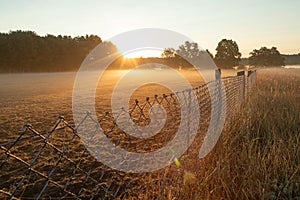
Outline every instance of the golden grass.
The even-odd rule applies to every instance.
[[[243,108],[230,125],[226,127],[222,136],[214,150],[201,164],[202,166],[197,174],[197,182],[192,186],[183,188],[181,194],[181,199],[295,199],[300,198],[300,106],[300,70],[272,69],[262,69],[258,72],[255,86],[247,101],[243,104]]]
[[[170,199],[177,197],[181,199],[292,199],[300,196],[300,171],[299,167],[300,153],[300,71],[289,69],[262,69],[258,71],[256,83],[251,94],[242,106],[241,112],[237,114],[230,124],[225,129],[215,149],[204,159],[199,161],[195,156],[200,145],[189,149],[189,161],[185,162],[184,155],[179,159],[181,164],[179,168],[174,165],[168,167],[164,173],[144,174],[148,182],[144,182],[144,186],[133,188],[127,193],[138,194],[140,199],[151,199],[155,198]],[[40,81],[38,76],[36,81],[29,76],[20,84],[13,83],[9,85],[0,87],[0,91],[4,91],[0,108],[0,124],[1,140],[6,140],[17,137],[15,130],[25,122],[30,122],[40,130],[47,130],[58,114],[65,114],[67,119],[71,119],[71,101],[72,83],[75,74],[62,74],[53,80],[52,77],[43,77],[44,83]],[[141,92],[141,96],[152,95],[151,91],[158,92],[154,87],[146,94]],[[232,75],[236,72],[229,71],[226,75]],[[105,93],[97,93],[107,98]],[[15,85],[20,85],[21,88],[17,89]],[[29,84],[31,80],[36,84]],[[145,180],[139,177],[140,182]],[[175,180],[174,184],[168,181]],[[138,92],[135,97],[140,97]],[[88,165],[89,161],[83,164]],[[100,168],[98,173],[102,172]]]
[[[18,133],[18,129],[26,123],[31,123],[36,129],[45,131],[49,130],[54,123],[58,115],[63,115],[66,119],[71,120],[72,118],[72,98],[73,86],[76,75],[76,72],[65,72],[61,73],[34,73],[0,74],[0,141],[14,140]],[[100,109],[99,113],[106,111],[110,104],[111,95],[115,85],[121,76],[125,74],[128,70],[107,70],[103,76],[97,89],[96,96],[97,96],[96,103],[97,110]],[[149,84],[141,87],[133,94],[132,99],[139,99],[139,101],[144,101],[147,96],[152,97],[156,94],[160,96],[164,93],[168,94],[170,91],[164,87]],[[190,81],[191,85],[195,87],[203,83],[194,71],[196,70],[181,70],[180,72],[186,79]],[[225,70],[222,75],[226,76],[235,74],[235,70]],[[173,80],[172,84],[177,84]]]

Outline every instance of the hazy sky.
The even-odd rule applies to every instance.
[[[149,0],[74,0],[0,0],[0,32],[7,32],[11,30],[32,30],[41,35],[45,35],[47,33],[57,35],[69,35],[73,36],[89,34],[97,34],[103,39],[107,39],[122,32],[138,28],[164,28],[179,32],[188,36],[205,48],[214,53],[218,42],[223,38],[232,39],[237,42],[244,58],[248,56],[250,51],[265,46],[269,47],[276,46],[281,53],[300,53],[300,27],[299,23],[300,17],[300,0],[288,0],[284,1],[270,0],[253,0],[249,1],[239,0],[192,0],[188,1],[178,0],[167,1]]]

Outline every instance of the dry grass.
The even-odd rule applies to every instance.
[[[174,164],[161,173],[145,174],[146,179],[139,178],[139,181],[145,180],[144,185],[132,188],[132,195],[139,194],[138,198],[143,199],[171,199],[175,196],[179,196],[179,199],[293,199],[300,198],[300,171],[299,167],[300,159],[300,71],[289,69],[263,69],[258,71],[256,84],[249,98],[243,105],[243,108],[226,128],[215,149],[204,159],[199,161],[196,157],[199,147],[197,141],[189,150],[187,159],[183,156],[179,159],[181,164],[178,169]],[[66,115],[66,119],[71,119],[71,97],[74,74],[67,73],[63,74],[54,74],[56,78],[42,74],[43,83],[38,76],[10,75],[13,77],[2,77],[2,82],[9,82],[9,84],[0,86],[0,90],[2,93],[0,105],[0,140],[9,140],[17,135],[16,129],[26,122],[31,122],[38,130],[48,130],[58,114]],[[136,98],[164,91],[149,87],[150,91],[135,94]],[[105,100],[111,97],[105,93],[98,92]],[[101,168],[94,168],[96,175],[101,172]],[[67,175],[63,171],[57,175]],[[91,163],[83,162],[84,166]],[[229,75],[234,72],[225,72]],[[112,87],[108,83],[107,88]],[[170,180],[177,180],[171,183]],[[20,76],[24,77],[21,81]],[[18,80],[14,83],[13,79]]]
[[[17,130],[26,123],[31,123],[36,129],[45,131],[49,130],[55,121],[57,116],[61,114],[68,120],[72,119],[72,98],[73,86],[76,75],[76,72],[66,72],[62,73],[36,73],[0,74],[0,140],[11,140],[15,138],[18,133]],[[98,109],[104,112],[109,106],[112,92],[116,83],[127,71],[125,70],[108,70],[104,75],[97,89],[97,96],[96,105]],[[133,99],[137,98],[141,101],[144,101],[146,96],[152,97],[156,94],[161,95],[164,93],[169,93],[166,88],[147,85],[147,87],[141,87],[138,91],[133,94]],[[198,86],[201,82],[192,70],[182,70],[181,72],[187,80],[191,82],[192,86]],[[223,76],[233,75],[236,72],[232,70],[225,70]],[[172,80],[170,84],[176,84],[176,81]]]
[[[183,189],[181,199],[300,199],[300,70],[272,69],[260,69],[257,75],[257,82],[248,100],[244,103],[242,111],[238,114],[231,125],[227,126],[222,137],[214,150],[199,166],[200,170],[196,173],[198,181],[196,184]]]

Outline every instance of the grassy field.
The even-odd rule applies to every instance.
[[[255,86],[247,99],[242,105],[241,109],[227,125],[215,149],[206,157],[202,160],[192,157],[186,165],[184,156],[180,158],[181,166],[178,170],[174,164],[160,175],[156,173],[152,175],[146,174],[141,177],[137,176],[139,185],[142,180],[147,180],[143,186],[133,187],[132,194],[137,193],[141,199],[153,199],[160,192],[163,199],[171,199],[175,196],[179,196],[178,199],[295,199],[300,198],[300,103],[300,71],[295,69],[270,68],[272,69],[259,69]],[[73,81],[75,77],[74,73],[45,73],[41,74],[1,74],[0,95],[0,141],[7,141],[15,138],[20,133],[16,130],[25,123],[29,122],[38,130],[48,130],[53,124],[58,114],[63,114],[69,122],[72,117],[72,110],[71,106]],[[102,88],[97,90],[97,97],[103,100],[101,106],[105,106],[109,101],[111,95],[108,91],[112,90],[116,78],[121,76],[123,71],[104,77]],[[51,165],[57,161],[58,155],[49,148],[37,164],[41,171],[47,171]],[[147,96],[169,92],[164,88],[159,88],[154,85],[134,93],[134,98],[143,99]],[[92,172],[97,178],[104,167],[86,154],[82,168],[94,167]],[[61,166],[54,178],[63,183],[62,176],[70,176],[72,165]],[[41,185],[37,184],[40,180],[32,176],[32,189],[27,191],[28,195],[39,190]],[[23,150],[28,152],[28,162],[38,149],[31,143]],[[66,132],[58,132],[58,140],[53,140],[53,144],[59,144],[71,135]],[[185,73],[194,86],[200,83],[198,79],[192,76],[190,72]],[[189,155],[198,154],[199,145],[189,151]],[[80,180],[72,185],[71,191],[75,191],[79,188]],[[75,148],[83,150],[83,146],[78,139]],[[223,76],[233,75],[236,71],[224,71]],[[15,175],[17,180],[24,171],[20,171]],[[167,184],[168,178],[178,182]],[[77,158],[76,151],[72,150],[71,154]],[[122,183],[116,179],[116,185]],[[104,177],[109,181],[111,177]],[[157,176],[161,180],[157,182]],[[17,152],[22,156],[22,152]],[[39,145],[44,144],[40,141]],[[162,187],[164,191],[160,191]],[[53,190],[53,194],[57,193]]]
[[[243,108],[233,121],[231,125],[227,126],[213,153],[206,157],[198,173],[188,174],[190,182],[182,191],[182,199],[300,199],[300,70],[274,69],[259,69],[255,86],[247,101],[243,104]]]
[[[18,133],[18,129],[26,123],[29,123],[39,130],[46,131],[50,129],[54,123],[58,115],[62,115],[71,122],[72,118],[72,98],[73,86],[76,76],[76,72],[64,72],[62,73],[32,73],[0,74],[0,141],[14,139]],[[125,70],[108,70],[103,76],[98,86],[96,93],[97,98],[96,103],[97,109],[101,112],[107,111],[110,103],[111,95],[115,85],[121,76],[128,72]],[[140,88],[133,94],[132,99],[138,99],[143,102],[147,96],[152,98],[155,94],[160,95],[164,93],[168,94],[170,91],[163,87],[147,85]],[[181,70],[184,77],[191,82],[192,86],[197,86],[202,83],[193,71],[185,70]],[[237,72],[233,70],[224,70],[223,76],[233,75]],[[145,73],[141,73],[140,79],[145,75],[149,75],[146,70]],[[170,84],[179,84],[174,80],[170,80]],[[168,72],[162,70],[158,73],[166,73],[166,77]]]

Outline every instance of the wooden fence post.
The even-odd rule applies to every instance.
[[[221,79],[221,69],[219,68],[215,70],[215,80]]]
[[[237,76],[243,76],[243,95],[242,93],[244,100],[246,96],[246,80],[245,71],[239,71],[238,73],[237,71]]]

